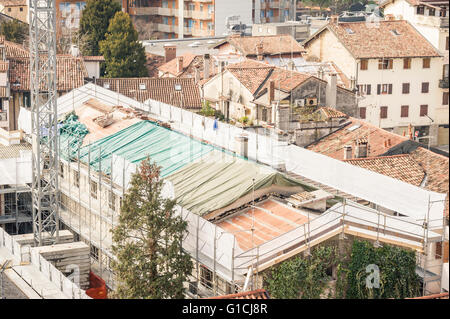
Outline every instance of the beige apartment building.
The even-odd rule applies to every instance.
[[[222,36],[228,33],[229,29],[232,25],[241,24],[250,25],[254,23],[281,22],[295,19],[295,1],[291,0],[187,0],[122,0],[122,9],[131,16],[142,39],[160,39]]]
[[[3,0],[1,1],[0,2],[0,13],[2,13],[11,17],[19,20],[23,22],[28,23],[28,0]]]
[[[303,43],[309,54],[322,61],[333,61],[351,81],[352,87],[358,91],[359,117],[377,126],[401,135],[409,133],[407,128],[411,125],[418,140],[432,146],[448,144],[448,133],[441,129],[448,125],[448,92],[443,91],[441,86],[442,72],[445,61],[444,56],[406,20],[389,20],[372,23],[360,22],[340,22],[336,18]]]

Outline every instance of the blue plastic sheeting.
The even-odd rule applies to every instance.
[[[112,154],[122,157],[132,163],[138,164],[149,155],[151,160],[161,167],[161,176],[164,177],[173,173],[188,164],[216,149],[212,146],[201,142],[171,130],[157,125],[149,121],[142,121],[118,132],[81,148],[80,153],[80,161],[88,164],[89,148],[91,153],[90,158],[90,167],[100,172],[100,159],[101,161],[101,171],[106,174],[111,174],[111,164]]]

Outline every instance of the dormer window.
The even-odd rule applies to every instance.
[[[418,6],[417,9],[417,14],[420,15],[424,15],[425,11],[425,10],[424,6]]]

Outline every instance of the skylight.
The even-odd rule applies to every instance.
[[[181,91],[181,85],[179,84],[175,84],[175,91]]]
[[[392,33],[397,36],[401,34],[396,30],[394,29],[390,31],[392,32]]]
[[[351,28],[347,28],[345,29],[348,34],[354,34],[354,32]]]
[[[110,83],[106,82],[105,82],[103,86],[104,88],[109,89],[110,87]]]
[[[348,127],[348,131],[353,131],[360,127],[362,125],[358,124],[356,124],[354,125],[349,128]]]
[[[144,83],[140,83],[139,85],[139,89],[142,90],[146,90],[146,85]]]

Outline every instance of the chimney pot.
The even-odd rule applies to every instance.
[[[208,79],[210,76],[209,67],[210,69],[210,55],[208,54],[204,54],[203,60],[204,64],[203,69],[204,76],[203,77],[204,79]]]
[[[338,22],[339,16],[335,15],[331,15],[330,19],[330,23],[337,24]]]
[[[356,158],[363,158],[367,157],[368,146],[367,143],[363,142],[361,142],[357,144],[356,149]]]
[[[269,96],[269,104],[272,104],[273,100],[274,102],[275,96],[275,84],[273,80],[270,80],[269,84],[269,88],[268,92]]]
[[[344,148],[344,160],[347,160],[352,158],[352,146],[348,145],[345,145]]]
[[[264,60],[263,59],[263,57],[264,47],[262,42],[260,42],[260,43],[256,45],[256,49],[257,59],[260,61]]]

